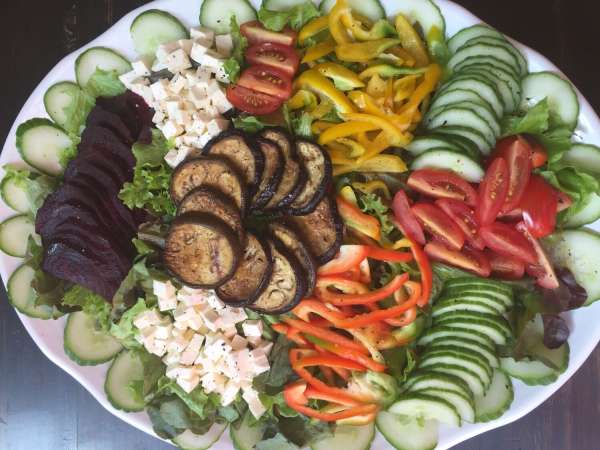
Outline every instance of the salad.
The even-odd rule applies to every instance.
[[[203,0],[198,26],[188,29],[171,13],[151,8],[132,20],[130,32],[139,57],[135,62],[106,47],[88,48],[75,61],[75,79],[50,86],[43,99],[49,118],[33,118],[18,126],[16,146],[24,163],[7,164],[0,188],[3,201],[17,213],[0,224],[0,250],[23,261],[6,282],[10,301],[21,314],[44,320],[65,318],[64,352],[79,365],[106,364],[105,394],[115,408],[129,412],[146,411],[157,435],[186,450],[209,449],[227,430],[236,450],[369,449],[377,429],[398,450],[427,450],[437,447],[439,428],[497,420],[512,406],[514,379],[532,386],[553,383],[569,367],[569,327],[562,314],[600,300],[600,236],[584,226],[600,219],[600,147],[578,142],[579,101],[574,86],[554,72],[530,73],[526,58],[503,34],[484,24],[474,25],[448,38],[443,14],[431,0],[402,0],[389,12],[376,0],[325,0],[318,6],[305,0],[265,0],[257,11],[245,0]]]

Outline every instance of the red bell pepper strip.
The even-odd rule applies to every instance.
[[[293,328],[295,328],[301,332],[310,334],[326,341],[367,354],[368,352],[362,345],[336,332],[323,328],[318,327],[298,319],[289,318],[285,318],[284,321]]]
[[[373,246],[369,246],[367,249],[367,255],[368,257],[379,261],[388,262],[404,263],[412,261],[413,257],[411,253],[404,252],[400,252],[395,250],[388,250]]]
[[[430,262],[420,245],[412,241],[411,242],[411,250],[418,265],[421,276],[421,290],[422,296],[420,300],[417,304],[419,307],[423,307],[428,304],[430,299],[433,280],[433,275]]]
[[[360,272],[359,281],[362,283],[367,284],[367,285],[371,283],[372,279],[371,278],[371,274],[369,262],[366,258],[360,263],[359,268],[359,274]]]
[[[330,288],[333,288],[347,294],[361,294],[369,292],[369,288],[364,284],[357,281],[350,280],[339,275],[331,275],[327,276],[318,276],[316,284],[316,292],[325,291]]]
[[[360,402],[356,400],[346,399],[342,399],[338,396],[326,393],[318,390],[309,386],[305,391],[305,395],[308,399],[312,399],[326,401],[346,406],[356,406],[360,404]],[[321,370],[322,370],[326,367],[322,367]]]
[[[336,355],[358,363],[370,370],[377,372],[384,372],[386,368],[385,365],[377,362],[365,355],[347,348],[344,348],[339,346],[322,340],[310,335],[306,335],[306,339],[316,346]]]
[[[271,326],[277,332],[284,335],[289,339],[299,345],[304,346],[309,344],[299,331],[282,323],[277,323]]]
[[[413,281],[408,281],[404,286],[410,290],[410,295],[408,299],[402,298],[402,291],[398,291],[394,294],[394,298],[397,304],[401,304],[407,301],[412,301],[413,297],[416,297],[419,302],[422,296],[421,289],[421,284]],[[396,327],[402,327],[408,325],[416,320],[417,316],[417,307],[415,306],[407,311],[397,318],[387,319],[385,322],[390,325]]]
[[[334,325],[345,318],[347,318],[345,314],[336,309],[332,309],[319,300],[313,299],[303,299],[292,311],[295,315],[301,319],[308,322],[310,319],[310,314],[315,314],[329,321]]]
[[[318,269],[318,275],[331,275],[340,274],[351,270],[359,265],[364,260],[367,255],[367,248],[362,245],[342,245],[336,258],[330,261]]]
[[[337,306],[363,305],[380,301],[392,295],[395,291],[399,289],[410,279],[407,273],[401,275],[397,275],[390,283],[383,287],[371,292],[356,294],[340,294],[334,293],[325,289],[321,289],[318,294],[323,300]]]
[[[347,226],[377,241],[381,240],[381,225],[377,218],[364,213],[356,206],[347,201],[340,196],[337,196],[337,201],[338,211]]]

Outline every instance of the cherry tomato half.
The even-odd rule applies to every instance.
[[[527,239],[533,248],[536,254],[536,262],[533,264],[528,264],[525,268],[528,274],[536,278],[537,284],[546,289],[555,289],[559,287],[559,282],[553,267],[541,244],[532,236],[524,222],[521,222],[516,225],[516,229]]]
[[[289,46],[268,42],[258,44],[254,44],[245,51],[245,59],[250,64],[261,64],[277,68],[292,77],[298,69],[300,60],[295,50]]]
[[[278,109],[281,105],[283,103],[281,99],[250,89],[241,86],[230,84],[227,89],[226,95],[228,100],[237,108],[245,112],[255,115],[264,115],[272,113]]]
[[[530,178],[532,167],[530,157],[531,149],[525,138],[517,137],[507,149],[504,153],[504,158],[507,164],[509,177],[508,180],[508,190],[505,202],[501,210],[504,213],[510,212],[519,205],[524,193]]]
[[[558,195],[556,190],[540,176],[536,175],[532,175],[527,186],[521,202],[519,206],[523,213],[523,221],[534,238],[541,238],[550,234],[555,230],[558,206]]]
[[[414,205],[411,209],[419,221],[428,232],[437,240],[441,241],[451,249],[455,250],[459,250],[463,247],[465,240],[465,236],[462,230],[454,221],[454,220],[438,207],[432,204],[426,203],[419,203]]]
[[[466,247],[461,251],[452,250],[441,243],[436,241],[428,243],[425,247],[424,250],[429,257],[435,260],[463,269],[482,277],[489,277],[491,272],[491,268],[490,264],[485,256],[482,252]]]
[[[442,210],[459,226],[465,235],[468,242],[472,247],[479,250],[484,250],[485,244],[478,234],[478,226],[473,209],[463,202],[452,199],[439,199],[434,203]]]
[[[533,247],[526,237],[515,229],[514,226],[498,222],[493,223],[480,228],[480,235],[484,241],[487,247],[499,254],[505,256],[518,258],[524,262],[530,264],[535,264],[537,260],[537,256]]]
[[[477,194],[474,188],[465,180],[453,172],[443,170],[431,169],[423,169],[412,172],[407,182],[409,187],[423,194],[436,198],[449,198],[463,201],[471,206],[475,206],[477,198]]]
[[[392,209],[394,213],[394,216],[399,227],[403,234],[411,240],[421,245],[426,243],[423,229],[416,217],[410,208],[410,204],[407,196],[404,191],[400,190],[395,195],[392,204]]]
[[[240,31],[242,35],[248,39],[249,44],[253,44],[267,42],[275,43],[288,46],[294,46],[297,37],[297,33],[288,27],[279,32],[268,30],[262,26],[262,24],[258,21],[244,22],[240,27]]]
[[[487,248],[484,253],[490,264],[492,273],[500,278],[511,280],[520,279],[524,276],[525,270],[525,265],[520,259],[499,254]]]
[[[243,71],[237,83],[240,86],[270,95],[278,98],[282,100],[286,100],[291,96],[292,90],[292,82],[290,76],[286,73],[278,69],[264,65],[253,65]]]
[[[486,172],[486,174],[479,186],[477,207],[475,212],[477,221],[480,225],[486,225],[495,221],[498,216],[507,196],[508,190],[508,167],[506,161],[502,158],[498,157],[492,161]]]

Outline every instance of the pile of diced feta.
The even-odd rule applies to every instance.
[[[192,28],[190,32],[191,39],[180,40],[160,45],[156,52],[156,58],[153,63],[144,58],[132,63],[133,70],[120,76],[120,79],[127,88],[141,96],[156,111],[152,120],[167,138],[174,141],[176,147],[166,155],[165,160],[173,167],[177,166],[193,148],[202,148],[212,138],[228,127],[228,121],[221,116],[232,107],[220,83],[229,83],[228,77],[224,70],[224,60],[230,56],[233,45],[231,35],[225,34],[216,36],[212,30],[201,28]],[[170,80],[166,77],[151,83],[149,79],[151,72],[159,72],[167,69],[173,76]]]
[[[134,318],[134,325],[139,331],[135,338],[151,353],[161,357],[166,366],[166,376],[175,380],[180,387],[189,393],[200,386],[205,393],[220,393],[222,406],[226,406],[233,402],[240,392],[253,415],[258,418],[266,411],[251,383],[255,377],[269,370],[268,355],[274,344],[262,339],[263,326],[261,320],[249,320],[243,308],[228,307],[218,299],[212,290],[194,289],[187,287],[177,290],[170,281],[164,282],[154,280],[153,290],[158,299],[158,308],[146,310]],[[241,324],[242,334],[238,333],[237,324]]]

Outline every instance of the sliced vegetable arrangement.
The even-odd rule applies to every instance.
[[[569,326],[562,314],[600,300],[600,236],[584,226],[600,219],[600,148],[574,141],[579,115],[578,95],[568,81],[550,72],[530,73],[523,53],[499,32],[483,23],[465,28],[447,40],[445,19],[433,0],[402,0],[387,12],[377,0],[325,0],[318,5],[300,0],[265,0],[258,10],[244,0],[203,0],[199,27],[188,29],[171,13],[150,8],[134,19],[129,30],[140,59],[132,62],[105,46],[87,49],[75,61],[74,80],[55,83],[43,97],[49,118],[33,118],[18,126],[15,143],[25,164],[6,165],[0,191],[3,200],[16,214],[0,223],[0,250],[24,261],[6,282],[10,301],[23,315],[41,319],[66,317],[64,352],[79,365],[107,364],[105,392],[113,407],[127,412],[146,411],[157,435],[186,450],[208,449],[228,429],[236,450],[369,449],[377,430],[397,449],[429,450],[437,446],[439,424],[454,427],[495,420],[508,411],[514,398],[513,379],[534,386],[554,383],[569,365]]]

